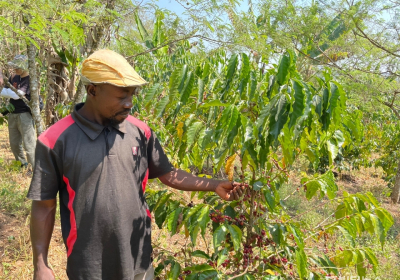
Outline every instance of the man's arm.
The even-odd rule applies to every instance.
[[[48,280],[55,279],[52,270],[48,267],[48,263],[47,259],[49,246],[54,226],[56,207],[56,199],[50,199],[52,200],[38,201],[32,201],[30,232],[31,238],[33,254],[34,274],[34,280]]]
[[[243,195],[246,184],[228,181],[228,180],[223,181],[205,178],[201,178],[191,174],[179,169],[175,169],[170,172],[160,177],[159,178],[161,182],[173,188],[185,191],[212,191],[217,193],[222,199],[227,200],[237,200]]]

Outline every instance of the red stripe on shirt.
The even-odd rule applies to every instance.
[[[68,127],[74,123],[74,121],[71,115],[69,115],[56,123],[40,135],[38,139],[45,145],[51,149],[53,149],[56,142],[59,137]]]
[[[71,227],[70,232],[67,238],[67,249],[68,249],[67,253],[67,257],[69,257],[72,252],[74,244],[75,244],[77,237],[77,229],[76,224],[75,215],[73,207],[73,203],[75,196],[75,191],[71,188],[68,177],[63,176],[63,179],[67,186],[67,190],[69,195],[68,206],[68,208],[70,212],[70,225]]]
[[[146,187],[148,181],[149,169],[147,169],[146,172],[144,180],[142,182],[142,190],[144,194]],[[147,215],[151,220],[151,214],[149,209],[146,209]]]
[[[148,125],[141,121],[137,119],[130,115],[129,115],[127,119],[127,121],[128,121],[142,130],[143,130],[147,139],[148,140],[151,136],[151,130]]]
[[[144,179],[142,182],[142,190],[144,194],[146,187],[148,180],[149,173],[149,169],[147,169],[146,172]]]

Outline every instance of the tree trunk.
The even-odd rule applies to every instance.
[[[47,93],[45,109],[45,118],[46,126],[50,126],[56,122],[60,119],[55,110],[55,106],[64,102],[68,99],[68,90],[70,82],[67,69],[65,64],[58,55],[58,54],[54,52],[53,48],[50,48],[47,55]]]
[[[39,101],[39,78],[37,69],[36,64],[36,47],[32,43],[28,43],[27,49],[28,57],[28,64],[30,80],[30,93],[31,97],[30,106],[33,119],[35,123],[36,127],[37,136],[39,136],[44,130],[42,123],[42,119],[40,114]]]
[[[80,46],[80,51],[81,55],[85,55],[89,56],[95,51],[99,48],[100,44],[106,33],[109,34],[112,23],[112,20],[109,19],[109,16],[105,17],[102,17],[96,25],[91,27],[84,25],[83,26],[84,31],[86,39],[85,44]],[[85,88],[81,81],[79,81],[77,88],[72,105],[74,107],[70,110],[74,110],[75,105],[81,102],[84,96],[85,92]],[[105,5],[106,9],[113,10],[115,7],[116,0],[107,0],[105,4],[101,1],[99,1]],[[86,3],[87,1],[85,0],[81,3]],[[106,39],[106,41],[110,39],[109,36]],[[80,12],[84,11],[83,7]]]
[[[85,88],[81,80],[80,80],[78,84],[77,89],[72,105],[71,111],[73,111],[75,107],[75,105],[81,102],[84,96],[85,92]]]
[[[395,180],[395,181],[392,192],[391,197],[392,204],[393,203],[397,203],[399,202],[400,188],[400,161],[399,161],[396,175]]]
[[[70,100],[73,100],[75,96],[76,92],[76,82],[79,77],[78,69],[76,59],[73,62],[71,77],[68,88],[68,95]],[[74,53],[74,57],[76,58],[76,52],[75,50]]]

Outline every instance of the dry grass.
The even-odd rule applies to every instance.
[[[32,254],[29,233],[29,215],[30,201],[25,198],[30,182],[30,177],[26,175],[25,171],[21,172],[15,162],[9,146],[7,126],[0,126],[0,175],[1,173],[0,182],[0,248],[0,279],[32,279]],[[62,241],[60,223],[57,221],[50,246],[50,253],[49,262],[56,275],[57,279],[67,279],[65,271],[66,263],[66,257],[65,248]]]

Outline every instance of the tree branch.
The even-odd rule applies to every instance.
[[[210,42],[222,44],[235,44],[232,42],[227,42],[216,40],[199,35],[190,34],[182,38],[174,40],[168,42],[153,48],[145,51],[125,58],[128,59],[132,58],[149,53],[164,47],[171,44],[181,41],[190,39],[191,38],[199,38]]]
[[[145,51],[128,57],[124,57],[127,59],[133,58],[141,55],[149,53],[164,47],[173,43],[189,39],[197,36],[191,34],[187,36],[179,39],[173,40],[158,46],[151,49],[149,49]]]
[[[400,115],[399,111],[394,108],[394,105],[388,102],[384,102],[377,100],[384,105],[385,105],[391,109],[400,121]]]
[[[380,44],[366,35],[360,27],[355,23],[356,28],[360,31],[362,35],[361,35],[356,32],[354,33],[357,35],[365,39],[366,39],[372,44],[376,47],[396,57],[400,58],[400,55],[397,54],[391,51],[384,47]]]
[[[4,84],[17,94],[20,98],[21,99],[22,99],[27,105],[31,110],[31,103],[24,95],[20,94],[16,88],[12,85],[9,82],[8,78],[6,77],[4,80]]]

